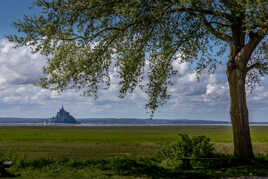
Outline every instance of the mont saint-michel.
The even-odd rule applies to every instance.
[[[62,106],[60,110],[57,112],[56,116],[49,119],[44,122],[49,123],[60,123],[75,124],[80,123],[76,121],[76,120],[69,112],[65,111],[64,107]]]

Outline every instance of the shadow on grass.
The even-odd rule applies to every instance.
[[[224,155],[220,161],[210,161],[210,163],[193,163],[194,169],[192,170],[184,170],[180,168],[173,168],[175,169],[166,168],[160,165],[161,161],[157,158],[136,158],[120,157],[105,159],[76,160],[67,159],[61,160],[52,159],[26,160],[25,159],[17,161],[14,169],[20,171],[30,171],[32,170],[49,173],[58,173],[60,174],[65,171],[74,170],[78,170],[89,169],[101,171],[100,175],[113,176],[124,176],[152,178],[178,178],[185,179],[200,178],[198,179],[207,178],[212,178],[236,176],[251,176],[249,175],[257,176],[268,175],[268,162],[267,158],[262,157],[258,157],[255,159],[250,161],[236,158],[232,156],[228,156]]]
[[[184,179],[193,178],[208,178],[210,177],[203,172],[192,170],[186,171],[178,169],[174,170],[164,168],[158,165],[159,161],[149,158],[148,159],[144,158],[133,159],[125,157],[119,157],[117,158],[104,159],[78,160],[71,160],[67,159],[63,160],[47,159],[31,160],[33,161],[27,160],[22,160],[17,163],[17,169],[21,171],[26,170],[37,170],[41,172],[45,170],[48,173],[54,173],[56,168],[60,168],[59,172],[60,171],[68,171],[68,169],[77,170],[86,169],[90,168],[91,169],[96,169],[102,171],[102,174],[108,176],[106,177],[113,176],[118,176],[116,175],[123,176],[141,177],[154,178],[180,178]]]
[[[116,159],[112,160],[112,169],[116,174],[126,176],[133,176],[137,177],[144,176],[152,178],[181,178],[185,179],[192,178],[209,178],[209,176],[204,173],[200,172],[195,172],[195,170],[189,170],[187,171],[179,169],[173,170],[164,168],[157,165],[157,162],[154,161],[149,159],[140,159],[136,160],[132,159],[124,159],[120,158],[122,159]]]
[[[117,159],[113,164],[113,171],[120,175],[129,176],[133,176],[137,177],[144,176],[152,178],[180,178],[184,179],[197,178],[212,178],[227,177],[250,176],[268,176],[268,161],[262,158],[257,158],[253,160],[246,160],[239,158],[233,158],[226,160],[222,160],[221,162],[217,161],[212,161],[208,166],[206,162],[206,164],[202,166],[199,162],[199,167],[195,166],[193,170],[184,170],[180,168],[173,169],[169,169],[161,167],[157,163],[152,160],[140,159],[136,160],[126,159]]]

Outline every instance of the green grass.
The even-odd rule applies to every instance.
[[[180,168],[168,168],[161,165],[161,160],[157,157],[138,158],[122,157],[118,157],[102,159],[76,160],[64,159],[65,160],[48,159],[29,160],[21,159],[12,159],[17,163],[8,171],[14,174],[22,174],[18,179],[40,178],[45,179],[52,179],[56,178],[63,179],[70,178],[75,179],[98,178],[116,178],[127,178],[125,179],[138,178],[142,179],[149,178],[185,178],[189,179],[196,178],[209,178],[233,176],[268,176],[268,163],[267,156],[262,156],[250,161],[246,161],[228,156],[224,156],[220,156],[224,159],[231,159],[229,160],[222,160],[219,165],[219,161],[215,161],[208,167],[200,164],[192,170],[184,170]]]
[[[52,157],[60,159],[67,157],[73,159],[98,158],[117,156],[147,156],[155,152],[165,145],[174,141],[178,138],[176,134],[181,133],[185,133],[193,135],[204,135],[210,137],[212,142],[215,143],[217,152],[230,153],[232,152],[232,134],[231,127],[223,126],[162,126],[160,127],[4,127],[0,128],[0,153],[5,153],[9,151],[25,155],[30,159],[36,159],[44,157]],[[256,153],[268,153],[268,127],[253,127],[251,131],[254,148]]]
[[[232,132],[231,127],[225,126],[164,126],[158,127],[154,127],[0,127],[0,153],[4,154],[8,153],[13,161],[25,161],[33,164],[26,167],[21,165],[21,162],[17,162],[15,166],[10,170],[14,173],[18,172],[22,174],[21,179],[32,178],[50,179],[77,178],[136,178],[137,176],[141,178],[154,178],[149,174],[161,171],[158,176],[175,176],[180,175],[184,176],[199,175],[205,175],[214,176],[214,170],[206,169],[192,171],[188,174],[183,171],[176,171],[162,170],[157,163],[147,167],[148,171],[139,172],[138,175],[132,172],[137,170],[126,168],[121,172],[130,172],[123,174],[114,169],[114,163],[110,164],[108,168],[104,169],[101,167],[94,167],[87,165],[77,167],[70,163],[102,161],[110,161],[117,157],[125,157],[139,160],[145,157],[151,157],[164,146],[177,140],[178,138],[177,133],[184,133],[194,135],[204,135],[209,137],[214,144],[217,152],[229,154],[232,153]],[[252,127],[251,130],[253,144],[255,153],[268,154],[268,127]],[[240,175],[261,174],[268,170],[259,166],[257,172],[253,166],[244,166],[245,170],[236,166],[232,168],[218,169],[215,176],[231,176]],[[53,162],[47,165],[42,164],[38,169],[38,162],[44,162],[44,160],[52,160]],[[17,156],[24,159],[16,159]]]

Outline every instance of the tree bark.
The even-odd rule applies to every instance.
[[[227,74],[229,86],[230,98],[230,113],[233,131],[234,149],[234,153],[236,156],[245,158],[249,159],[254,157],[252,147],[250,135],[249,123],[248,118],[248,112],[246,100],[245,81],[247,72],[242,70],[238,67],[236,67],[240,65],[231,65],[229,64],[234,61],[230,60],[228,64],[227,70]]]

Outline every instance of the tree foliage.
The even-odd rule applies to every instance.
[[[9,40],[16,42],[20,45],[27,45],[32,47],[34,52],[42,53],[48,57],[48,64],[43,68],[48,77],[41,79],[41,85],[46,88],[61,91],[71,88],[77,88],[83,91],[85,95],[96,95],[99,88],[109,88],[111,68],[115,70],[120,78],[120,93],[122,97],[132,92],[138,86],[145,90],[149,98],[147,106],[153,113],[159,105],[164,104],[169,97],[167,89],[172,82],[172,78],[176,73],[172,65],[174,61],[192,63],[198,73],[207,68],[213,71],[218,63],[227,63],[226,59],[220,57],[228,51],[236,37],[243,41],[238,50],[244,49],[254,39],[258,41],[256,51],[255,47],[248,63],[248,84],[253,87],[258,80],[258,75],[264,75],[268,69],[267,53],[268,9],[268,2],[263,0],[137,0],[37,0],[35,5],[43,10],[39,16],[27,16],[14,24],[16,28],[22,35],[9,35]],[[233,30],[237,22],[242,22],[242,35],[237,36]],[[144,81],[148,81],[145,85]]]

